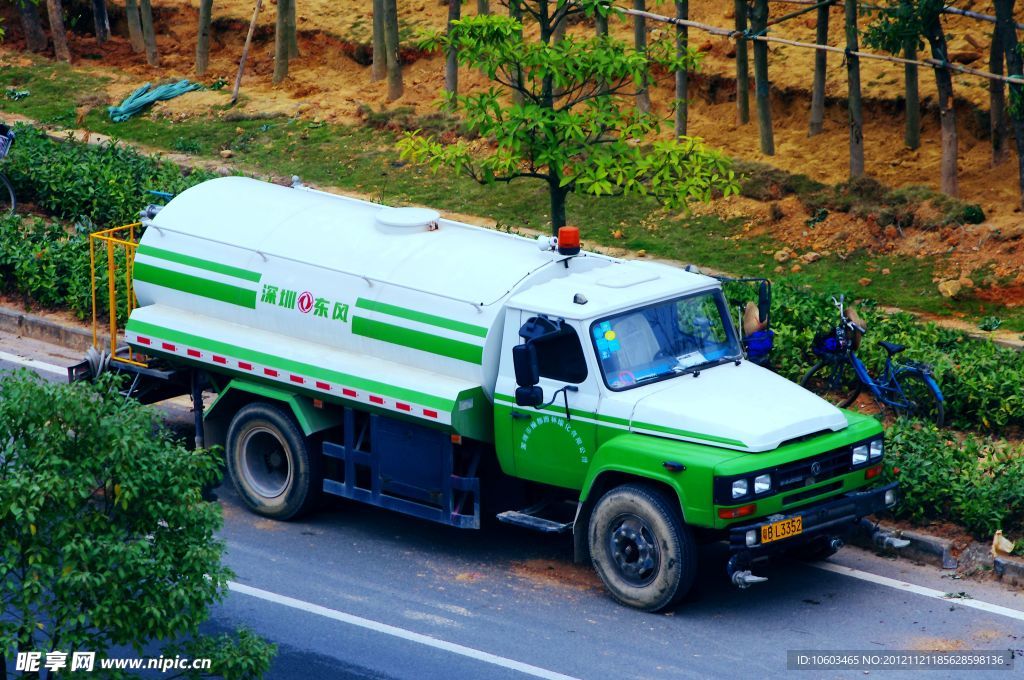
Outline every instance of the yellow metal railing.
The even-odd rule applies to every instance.
[[[133,285],[134,254],[138,246],[136,239],[137,229],[142,223],[131,224],[93,233],[89,239],[91,275],[93,346],[99,350],[99,319],[97,307],[97,250],[105,249],[106,253],[110,356],[114,358],[117,354],[118,325],[117,320],[117,266],[116,255],[119,248],[123,250],[125,258],[125,306],[126,318],[137,306]],[[116,356],[118,360],[138,366],[146,367],[147,363],[137,360],[133,348],[127,347],[127,355]]]

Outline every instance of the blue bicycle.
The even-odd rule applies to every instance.
[[[929,365],[911,361],[895,362],[893,357],[904,350],[904,346],[882,341],[878,343],[887,353],[883,372],[878,379],[873,378],[856,354],[861,338],[866,332],[866,326],[852,308],[844,308],[844,298],[831,298],[839,310],[840,322],[831,330],[816,335],[811,349],[819,360],[801,379],[800,385],[840,407],[847,407],[853,403],[866,387],[877,402],[897,412],[932,422],[941,427],[944,421],[944,398]]]

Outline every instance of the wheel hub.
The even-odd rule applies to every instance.
[[[624,515],[614,522],[609,537],[609,545],[614,562],[621,576],[632,585],[641,586],[646,585],[652,581],[657,573],[660,557],[660,553],[653,532],[645,520],[635,515]]]
[[[247,432],[240,443],[243,453],[241,471],[250,487],[265,498],[277,498],[288,491],[292,476],[292,468],[285,450],[285,445],[280,439],[278,433],[270,428],[257,426]]]

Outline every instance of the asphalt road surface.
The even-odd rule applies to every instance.
[[[395,678],[421,680],[436,678],[732,678],[797,677],[811,678],[918,677],[921,671],[787,671],[787,650],[843,651],[1015,650],[1018,657],[1014,671],[990,671],[985,677],[1015,677],[1024,667],[1024,596],[993,582],[954,579],[950,573],[848,547],[826,562],[811,564],[782,560],[754,571],[770,580],[743,592],[729,585],[725,573],[726,554],[718,545],[702,548],[701,569],[691,595],[674,611],[645,615],[612,602],[590,567],[572,565],[569,541],[493,524],[480,531],[458,530],[339,500],[327,500],[319,511],[298,522],[280,523],[249,514],[229,484],[217,490],[225,519],[226,563],[237,573],[225,601],[214,608],[210,632],[247,626],[280,647],[269,678]],[[78,359],[72,352],[0,333],[0,371],[26,365],[49,379],[61,380],[60,369]],[[186,432],[191,419],[185,401],[166,407],[167,419]],[[929,679],[970,677],[982,672],[951,669],[925,672]],[[946,593],[966,593],[967,597],[946,597]]]

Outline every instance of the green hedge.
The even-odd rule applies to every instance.
[[[946,400],[946,421],[949,426],[998,432],[1010,426],[1024,427],[1024,353],[998,346],[989,340],[972,338],[961,332],[940,327],[933,323],[920,323],[906,313],[888,314],[881,311],[871,301],[856,305],[860,314],[869,326],[858,355],[874,375],[880,372],[886,355],[877,343],[882,340],[906,345],[908,349],[899,357],[930,363]],[[776,333],[776,342],[772,357],[773,368],[786,377],[797,381],[815,362],[810,347],[815,333],[835,325],[838,313],[829,296],[784,284],[776,284],[773,288],[772,327]],[[730,286],[728,290],[734,299],[749,293],[749,289]]]
[[[115,143],[98,145],[91,145],[75,141],[59,142],[49,138],[41,131],[29,126],[16,125],[16,141],[1,170],[8,176],[14,186],[19,203],[30,202],[54,217],[78,221],[85,220],[103,229],[136,221],[141,208],[157,200],[149,190],[162,191],[175,194],[216,175],[199,169],[186,175],[176,164],[141,154],[133,148]]]

